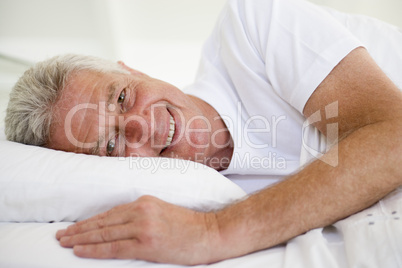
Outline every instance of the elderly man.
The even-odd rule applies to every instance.
[[[172,205],[153,197],[145,197],[59,231],[56,235],[63,247],[73,247],[77,256],[97,258],[132,258],[160,262],[187,264],[210,263],[274,246],[314,228],[325,226],[368,207],[402,184],[402,135],[402,96],[400,90],[381,68],[392,74],[396,72],[386,66],[402,66],[399,48],[379,37],[372,54],[384,54],[385,62],[392,61],[391,65],[378,66],[361,42],[358,30],[348,29],[344,25],[353,25],[353,18],[333,11],[327,11],[302,1],[280,0],[231,0],[223,11],[215,29],[205,45],[200,70],[195,83],[184,93],[173,86],[130,68],[121,63],[113,64],[99,59],[72,55],[60,56],[38,64],[21,78],[12,92],[6,120],[6,135],[11,140],[73,152],[109,156],[157,156],[182,158],[204,163],[224,173],[251,173],[286,175],[287,179],[271,187],[263,189],[243,200],[219,211],[200,213]],[[236,165],[238,159],[261,160],[269,155],[283,161],[266,169],[262,162],[250,169],[248,165]],[[372,32],[401,34],[387,26],[378,30],[369,19],[365,27],[373,26]],[[300,160],[313,151],[318,160],[310,159],[299,169]],[[323,143],[328,146],[321,151]],[[309,134],[305,140],[304,131]]]

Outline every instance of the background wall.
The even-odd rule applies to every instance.
[[[402,8],[402,0],[309,0],[317,4],[329,6],[345,12],[363,14],[371,16],[376,17],[382,20],[398,26],[402,28],[402,18],[401,14]]]
[[[159,78],[181,87],[191,83],[197,68],[201,47],[212,28],[220,11],[226,0],[34,0],[0,0],[0,127],[2,124],[7,96],[10,88],[29,64],[61,53],[76,53],[96,55],[114,60],[122,60],[133,67]],[[344,11],[371,15],[402,27],[402,18],[400,14],[402,7],[402,0],[310,0],[316,3],[335,7]]]
[[[133,67],[180,86],[191,82],[196,68],[202,43],[206,39],[212,28],[219,12],[226,0],[75,0],[0,0],[0,54],[4,54],[33,62],[58,54],[67,52],[96,55],[116,60],[123,60]]]

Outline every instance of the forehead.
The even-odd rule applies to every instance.
[[[101,102],[105,102],[113,87],[119,79],[120,77],[114,74],[110,74],[86,71],[81,71],[71,75],[68,80],[65,87],[62,91],[59,98],[55,104],[55,120],[59,121],[64,119],[68,113],[74,111],[74,117],[80,117],[79,114],[89,115],[93,114],[94,109],[92,104],[97,105]],[[87,106],[89,107],[87,109],[83,108]]]
[[[126,75],[115,73],[104,73],[92,71],[81,71],[73,73],[69,76],[65,87],[62,92],[60,99],[63,100],[66,96],[64,95],[73,95],[78,96],[77,101],[80,101],[80,97],[84,97],[96,93],[100,94],[106,92],[111,84],[115,83],[121,80]]]
[[[81,152],[87,152],[87,147],[98,140],[98,133],[99,117],[105,109],[101,109],[108,101],[112,93],[124,78],[124,74],[106,73],[101,73],[85,71],[81,71],[71,75],[68,80],[66,85],[54,106],[53,122],[51,126],[51,134],[49,143],[49,147],[66,151]],[[85,142],[84,147],[80,146],[82,142]]]

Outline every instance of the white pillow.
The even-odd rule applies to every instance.
[[[111,158],[69,153],[31,146],[0,140],[0,221],[33,221],[38,222],[61,221],[75,221],[84,219],[109,209],[117,205],[133,201],[143,195],[152,195],[175,204],[202,211],[217,209],[246,196],[243,190],[213,169],[190,161],[164,158]]]

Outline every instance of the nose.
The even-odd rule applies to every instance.
[[[144,108],[140,105],[123,114],[118,115],[115,122],[118,126],[119,132],[124,135],[125,156],[159,156],[161,150],[165,142],[162,142],[165,125],[162,123],[164,119],[162,106]]]
[[[126,148],[133,149],[139,149],[147,145],[148,142],[151,135],[150,130],[151,132],[150,124],[146,117],[131,113],[127,115],[118,117],[118,123],[120,132],[124,134]]]

